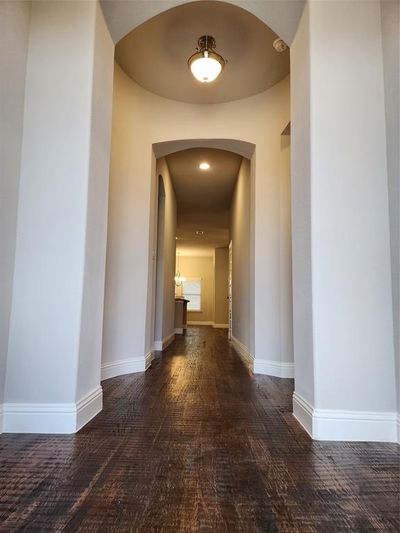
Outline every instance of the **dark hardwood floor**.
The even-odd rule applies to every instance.
[[[1,435],[0,531],[45,531],[236,532],[287,532],[400,531],[399,502],[399,447],[394,444],[313,442],[291,416],[293,381],[263,376],[250,376],[227,341],[225,331],[202,327],[189,329],[187,335],[176,341],[146,373],[123,376],[104,382],[104,411],[75,436]]]

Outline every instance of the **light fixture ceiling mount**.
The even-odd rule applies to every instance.
[[[216,43],[214,37],[207,35],[203,35],[198,40],[198,45],[197,50],[188,60],[188,65],[194,77],[199,81],[203,83],[209,83],[215,80],[220,74],[226,63],[223,57],[215,51]]]
[[[201,164],[200,162],[199,169],[204,170],[209,170],[210,168],[210,164],[207,162],[202,162]]]
[[[273,45],[274,49],[279,53],[281,53],[287,50],[288,46],[287,45],[281,38],[278,38],[274,40]]]

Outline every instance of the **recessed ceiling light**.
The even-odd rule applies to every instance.
[[[198,46],[197,50],[188,60],[188,65],[194,77],[199,81],[203,83],[209,83],[215,80],[220,74],[226,63],[223,57],[215,51],[216,43],[214,37],[207,35],[203,35],[198,40]]]
[[[196,233],[196,235],[204,235],[204,231],[202,230],[197,230]]]
[[[210,164],[206,162],[202,162],[201,164],[200,162],[199,168],[202,170],[208,170],[210,168]]]

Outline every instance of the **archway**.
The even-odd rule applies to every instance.
[[[233,336],[233,342],[240,356],[250,371],[254,371],[254,318],[255,314],[254,285],[254,234],[255,224],[253,195],[254,197],[255,157],[256,147],[253,143],[236,139],[186,139],[159,142],[153,144],[153,159],[162,160],[169,155],[191,149],[198,148],[205,148],[235,153],[250,162],[250,168],[244,178],[248,184],[250,201],[249,226],[249,256],[241,260],[247,262],[245,268],[247,280],[245,286],[241,288],[241,297],[248,298],[248,309],[245,303],[240,306],[245,308],[241,313],[244,323],[241,329],[245,331],[243,339],[239,333],[240,340]],[[153,224],[154,231],[149,233],[149,256],[157,259],[149,263],[148,293],[157,295],[149,303],[147,314],[148,325],[146,329],[150,335],[147,343],[151,348],[153,341],[152,334],[154,330],[156,335],[155,345],[157,350],[163,350],[162,336],[157,329],[157,322],[162,321],[159,316],[161,311],[158,305],[162,304],[162,298],[159,293],[158,285],[161,285],[163,274],[162,257],[164,253],[164,243],[160,246],[160,233],[163,229],[164,220],[160,213],[164,208],[164,204],[160,202],[160,185],[161,187],[161,195],[165,194],[164,187],[164,181],[156,170],[151,177],[154,183],[152,187],[153,195],[151,202],[152,208],[150,212],[150,228]],[[239,256],[234,255],[234,268],[241,263]],[[236,288],[235,290],[233,306],[239,307],[239,292],[235,303]],[[168,168],[164,166],[165,172],[169,173]],[[154,316],[156,321],[155,328],[153,324]],[[165,237],[163,233],[161,240]],[[154,161],[152,167],[155,167]]]
[[[291,314],[290,185],[289,146],[282,142],[281,135],[289,120],[289,80],[286,78],[270,89],[258,95],[225,104],[189,104],[166,99],[143,90],[116,65],[114,92],[114,126],[119,142],[113,143],[112,162],[110,176],[109,246],[118,262],[109,257],[107,267],[103,355],[103,362],[118,364],[118,354],[130,354],[137,361],[144,357],[149,360],[152,349],[152,310],[154,290],[150,282],[153,278],[154,246],[149,246],[149,236],[155,233],[156,157],[181,149],[199,146],[227,149],[252,159],[251,178],[254,185],[251,199],[253,222],[251,245],[254,262],[254,303],[251,307],[253,329],[248,348],[254,358],[256,371],[286,377],[293,376],[293,358]],[[133,261],[132,248],[140,253],[140,262]],[[126,274],[136,269],[134,278]]]
[[[339,62],[345,55],[341,47],[335,47],[336,33],[330,21],[328,13],[346,23],[346,15],[337,7],[324,8],[313,2],[305,11],[292,52],[292,126],[294,154],[292,159],[294,180],[293,195],[295,244],[294,242],[295,336],[298,377],[297,416],[312,433],[313,410],[318,386],[322,388],[317,395],[325,397],[324,387],[330,387],[322,371],[317,378],[314,353],[318,343],[318,357],[334,360],[336,355],[323,344],[325,336],[330,337],[330,332],[326,325],[333,316],[341,335],[341,370],[336,366],[336,380],[340,380],[342,375],[347,375],[346,366],[352,355],[344,356],[350,345],[344,341],[352,336],[348,323],[341,320],[340,305],[347,309],[354,324],[374,324],[374,329],[368,328],[369,336],[377,341],[386,354],[385,374],[391,367],[393,358],[386,340],[392,336],[372,305],[366,313],[354,313],[353,304],[342,294],[338,301],[329,291],[328,286],[320,281],[317,292],[315,281],[327,277],[340,287],[347,286],[354,264],[361,271],[367,270],[376,281],[379,293],[389,305],[387,297],[390,292],[386,274],[378,275],[374,268],[369,246],[363,247],[366,263],[354,258],[340,239],[334,240],[341,257],[346,257],[346,268],[335,271],[328,259],[328,249],[324,259],[314,254],[315,234],[319,235],[318,244],[326,245],[323,240],[324,230],[330,231],[328,212],[333,216],[346,205],[326,191],[334,190],[339,183],[324,166],[327,160],[318,156],[322,153],[311,149],[312,142],[323,145],[324,153],[332,153],[331,135],[323,136],[322,120],[311,112],[311,99],[324,115],[329,114],[333,137],[339,133],[338,116],[334,113],[348,109],[347,100],[339,99],[344,108],[340,109],[335,105],[328,109],[320,85],[312,94],[310,88],[316,82],[312,75],[320,71],[325,89],[334,105],[338,95],[331,89],[338,83],[328,65],[313,51],[310,26],[315,24],[319,38],[325,42],[327,53],[333,53]],[[278,200],[275,178],[279,173],[278,166],[270,167],[274,157],[264,151],[265,139],[272,140],[273,136],[258,137],[253,125],[258,123],[259,116],[251,123],[241,114],[241,128],[246,131],[245,138],[257,145],[255,212],[255,273],[257,289],[255,299],[265,303],[265,294],[272,295],[275,302],[285,296],[275,281],[280,274],[281,262],[275,262],[275,254],[265,243],[265,239],[272,239],[277,227],[272,219],[267,221],[257,217],[264,211],[273,212]],[[269,309],[255,316],[255,352],[272,359],[263,363],[262,369],[268,374],[275,367],[285,334],[279,322],[280,312],[273,313]],[[207,125],[212,121],[216,137],[227,138],[233,129],[235,135],[237,125],[231,120],[215,125],[212,114],[191,113],[191,108],[187,115],[191,120],[175,120],[173,112],[164,123],[180,125],[177,138],[194,135],[191,121],[202,131],[196,136],[207,137]],[[354,162],[367,171],[355,154],[359,153],[357,144],[352,155],[342,146],[343,161],[347,161],[349,166],[342,170],[347,172]],[[160,130],[149,136],[151,143],[162,142],[170,136],[160,123]],[[350,77],[359,89],[359,81],[352,76],[353,58],[347,57],[348,69],[342,78]],[[371,192],[377,179],[383,195],[386,180],[371,172]],[[378,31],[372,8],[360,13]],[[374,355],[368,370],[370,380],[375,372],[382,372]],[[360,243],[356,235],[363,235],[362,242],[366,244],[367,238],[360,226],[352,235],[351,242]],[[324,210],[312,210],[316,205],[316,189],[320,198],[324,198]],[[349,379],[346,401],[355,406]],[[318,291],[318,307],[325,319],[315,312],[315,297]],[[360,337],[358,349],[368,350],[368,345]],[[393,386],[387,397],[388,403],[393,404]],[[265,117],[264,127],[274,126],[269,117]],[[372,147],[370,140],[361,136],[365,147]],[[370,402],[366,387],[362,393],[366,403]],[[323,176],[330,176],[329,187],[325,188]],[[171,107],[180,115],[179,104],[171,103]],[[383,236],[386,231],[381,222],[377,220]],[[341,197],[346,199],[349,191],[341,190]],[[360,41],[359,56],[361,60],[363,37]],[[352,210],[348,208],[347,217],[350,224]],[[261,9],[268,10],[271,4],[266,2]],[[354,9],[355,15],[362,8],[358,4]],[[310,134],[318,130],[318,140]],[[289,118],[289,112],[285,124],[280,124],[282,132]],[[318,179],[311,180],[318,168]],[[377,251],[380,246],[377,240],[373,249]],[[262,112],[264,107],[259,101],[258,110]],[[314,10],[316,18],[310,17],[310,10]],[[335,397],[333,390],[327,405]],[[156,113],[161,110],[154,100]],[[374,133],[375,142],[382,145]],[[380,82],[378,72],[376,91]],[[275,25],[263,19],[278,31]],[[309,398],[302,403],[300,397]],[[370,322],[372,315],[377,320]],[[351,137],[347,141],[354,145]],[[377,405],[382,403],[376,397]],[[382,108],[377,115],[382,116]],[[353,177],[349,174],[349,184]],[[387,248],[384,253],[387,260]]]
[[[299,394],[306,401],[298,405],[309,431],[321,410],[326,423],[323,436],[338,436],[329,413],[355,412],[360,432],[349,436],[370,438],[365,414],[378,413],[389,414],[380,425],[382,439],[392,438],[395,431],[393,312],[390,278],[390,251],[387,194],[387,148],[385,144],[385,72],[391,73],[382,57],[382,21],[379,2],[308,2],[293,42],[293,36],[301,13],[300,2],[252,2],[253,13],[268,24],[292,46],[292,112],[294,248],[295,336]],[[106,212],[113,60],[113,44],[98,3],[33,3],[31,18],[27,12],[25,48],[17,62],[22,73],[16,84],[22,125],[13,129],[18,139],[5,156],[22,168],[18,196],[18,232],[15,225],[15,245],[9,249],[13,295],[5,312],[8,337],[5,385],[5,425],[11,432],[21,427],[31,431],[49,431],[54,421],[54,405],[66,414],[58,430],[73,431],[101,408],[100,372],[102,307],[106,237]],[[242,135],[233,120],[217,125],[213,136],[245,138],[257,145],[256,171],[266,178],[257,182],[255,241],[257,289],[275,292],[277,264],[261,244],[271,236],[274,224],[257,219],[258,213],[276,206],[276,169],[270,167],[271,155],[258,147],[264,142],[247,117],[240,116]],[[118,34],[112,29],[115,40],[154,14],[179,3],[103,2],[109,27],[125,18],[125,29]],[[276,353],[280,336],[277,326],[258,339],[265,325],[275,326],[276,316],[268,313],[256,320],[255,344],[261,354]],[[144,332],[148,258],[138,268],[140,306],[126,316],[126,327],[136,323]],[[128,160],[128,171],[139,175],[140,189],[131,209],[149,208],[151,195],[145,178],[151,175],[150,163],[132,165]],[[201,131],[195,134],[184,120],[177,138],[210,136],[205,127],[214,117],[189,110],[190,119]],[[142,368],[146,345],[141,334],[131,342],[118,344],[117,356],[130,362],[139,354]],[[151,131],[145,143],[135,145],[136,154],[150,154],[152,144],[172,137],[162,127],[160,132]],[[266,126],[278,130],[289,117],[265,113],[264,102],[254,100]],[[148,218],[140,220],[133,233],[143,251],[142,232],[148,244]],[[138,120],[152,118],[149,110],[138,109]],[[37,406],[49,405],[46,422]],[[62,24],[63,32],[53,32],[55,19]],[[283,33],[288,20],[292,25],[292,35]],[[13,107],[16,90],[5,98]],[[43,269],[42,258],[51,258]],[[388,114],[396,112],[388,102]],[[31,385],[41,381],[40,390]],[[337,398],[339,383],[343,393]],[[264,140],[275,141],[265,133]],[[355,330],[363,333],[354,339]],[[18,405],[18,417],[12,406]],[[272,100],[277,91],[269,92]]]

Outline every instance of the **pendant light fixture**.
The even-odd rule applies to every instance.
[[[179,253],[177,253],[177,271],[174,278],[175,282],[175,285],[178,287],[182,286],[182,285],[186,280],[187,279],[183,276],[181,276],[179,266]]]
[[[199,81],[203,83],[209,83],[215,80],[220,74],[226,63],[223,57],[215,51],[216,43],[215,39],[211,36],[206,35],[199,37],[197,50],[188,60],[188,65],[194,77]]]

